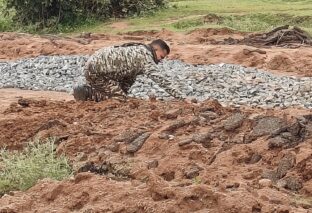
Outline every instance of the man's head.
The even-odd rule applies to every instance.
[[[166,57],[170,53],[170,49],[166,42],[160,39],[156,39],[158,40],[155,40],[150,44],[154,50],[156,54],[157,60],[160,61]]]

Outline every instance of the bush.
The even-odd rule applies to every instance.
[[[111,0],[111,7],[113,12],[113,16],[116,17],[124,17],[134,15],[140,15],[142,12],[157,9],[158,7],[162,7],[166,5],[164,0]]]
[[[41,143],[38,141],[31,143],[27,146],[23,152],[12,152],[4,149],[0,151],[0,195],[8,192],[14,190],[26,190],[36,184],[37,181],[44,178],[50,178],[56,180],[61,180],[70,176],[72,172],[69,164],[65,156],[56,156],[55,149],[54,141],[51,139]]]
[[[165,5],[165,0],[5,0],[5,6],[7,10],[14,9],[15,13],[13,20],[22,25],[34,25],[39,29],[56,27],[60,25],[73,25],[84,22],[88,19],[99,20],[103,20],[112,17],[125,17],[133,15],[139,15],[144,11],[154,10]]]

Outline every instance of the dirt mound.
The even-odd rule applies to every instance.
[[[285,70],[292,66],[294,68],[296,68],[294,61],[293,61],[289,58],[287,56],[281,55],[277,55],[271,59],[268,64],[268,68],[275,70],[281,69]]]
[[[309,197],[312,193],[311,182],[311,165],[312,119],[307,110],[289,112],[289,110],[236,109],[224,108],[216,100],[197,104],[189,104],[182,102],[143,101],[132,99],[123,104],[118,101],[108,101],[101,103],[87,103],[47,101],[28,99],[20,99],[1,114],[0,125],[0,147],[7,146],[11,149],[21,149],[24,143],[33,138],[57,137],[57,153],[66,153],[78,173],[72,179],[59,182],[44,180],[26,192],[14,192],[0,198],[0,212],[45,212],[49,211],[62,212],[183,212],[299,212],[306,213],[308,208],[312,207]]]
[[[244,44],[252,45],[256,45],[261,46],[259,45],[268,46],[274,45],[277,46],[289,46],[301,44],[311,45],[312,47],[312,38],[308,33],[297,27],[292,28],[290,29],[288,25],[280,27],[279,27],[267,33],[255,34],[250,36],[242,41],[240,41]]]
[[[261,46],[271,46],[294,47],[298,47],[302,45],[305,45],[312,46],[312,38],[308,33],[297,27],[290,28],[287,24],[286,26],[276,28],[269,32],[265,33],[258,33],[249,35],[243,39],[241,40],[231,38],[225,39],[224,44],[243,44],[247,45],[260,47]]]

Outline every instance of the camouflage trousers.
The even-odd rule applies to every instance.
[[[112,98],[112,99],[125,100],[127,95],[127,91],[124,91],[121,86],[120,82],[113,80],[108,78],[100,72],[97,72],[87,63],[85,67],[84,72],[88,86],[90,86],[92,91],[90,94],[91,94],[88,98],[88,100],[99,101],[101,101]]]

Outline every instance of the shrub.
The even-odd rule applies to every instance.
[[[0,151],[0,195],[8,192],[14,190],[26,190],[36,184],[37,181],[44,178],[50,178],[56,180],[61,180],[70,176],[72,172],[69,164],[65,156],[56,156],[55,149],[54,140],[50,139],[43,142],[36,141],[31,143],[26,147],[24,151],[20,152],[14,152],[4,149]]]
[[[55,27],[61,24],[66,25],[74,25],[86,21],[87,19],[102,20],[112,17],[124,17],[134,15],[139,15],[144,11],[154,10],[165,5],[165,0],[5,0],[5,6],[7,10],[14,9],[15,13],[13,20],[22,25],[36,25],[39,29]]]

